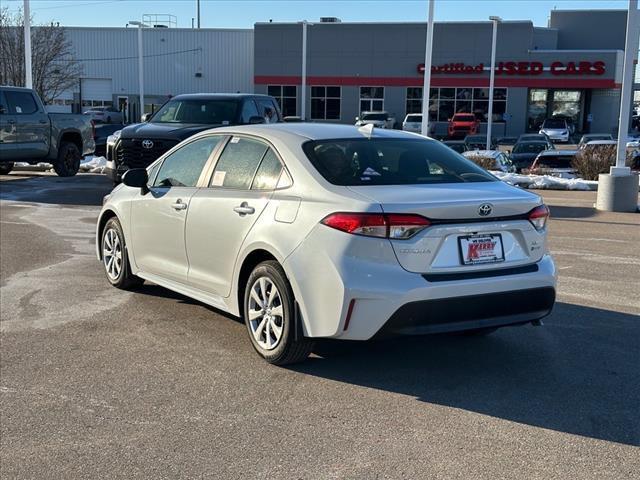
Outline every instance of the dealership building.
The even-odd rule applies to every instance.
[[[555,10],[550,13],[548,27],[535,27],[531,21],[505,21],[498,23],[493,117],[495,135],[512,135],[537,130],[544,119],[557,114],[572,119],[577,131],[615,133],[618,121],[626,24],[626,10]],[[244,92],[269,93],[278,99],[285,116],[302,115],[302,23],[257,23],[252,30],[143,28],[145,111],[149,111],[178,93],[209,92]],[[426,30],[426,23],[349,23],[330,18],[307,24],[306,118],[313,121],[352,123],[362,111],[387,110],[400,123],[406,114],[421,112]],[[434,45],[429,106],[430,120],[436,122],[436,134],[445,134],[448,119],[456,112],[473,112],[481,122],[481,130],[486,128],[492,33],[492,22],[437,22],[434,27]],[[126,109],[130,120],[138,118],[137,32],[135,28],[71,28],[66,29],[83,67],[83,77],[78,80],[78,87],[57,100],[54,109],[76,109],[97,105],[116,105]],[[640,84],[634,83],[634,100],[640,104]]]

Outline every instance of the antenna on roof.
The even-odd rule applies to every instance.
[[[369,139],[371,139],[372,135],[373,135],[374,125],[372,124],[368,124],[362,126],[358,128],[358,131]]]

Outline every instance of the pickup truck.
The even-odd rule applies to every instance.
[[[248,94],[206,94],[184,94],[173,97],[151,116],[144,114],[143,123],[131,125],[113,133],[107,140],[106,149],[107,164],[105,172],[117,185],[121,180],[122,175],[130,168],[146,168],[158,158],[182,141],[199,132],[216,127],[245,124],[282,122],[282,117],[275,98],[266,95]]]
[[[0,174],[8,174],[12,169],[15,162],[24,162],[30,164],[45,162],[52,163],[55,172],[63,178],[77,174],[82,156],[93,153],[95,147],[92,122],[89,117],[79,114],[48,114],[39,96],[31,89],[16,87],[0,86]]]

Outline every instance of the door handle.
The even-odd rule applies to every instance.
[[[177,199],[177,201],[171,205],[172,207],[173,208],[178,211],[187,209],[187,204],[182,202],[182,200],[181,199]]]
[[[249,206],[247,202],[242,202],[240,206],[237,206],[233,208],[234,212],[238,213],[241,217],[242,216],[255,213],[255,208],[250,206]]]

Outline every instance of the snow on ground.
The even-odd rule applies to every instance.
[[[526,175],[496,171],[491,171],[491,173],[503,181],[510,184],[520,186],[524,188],[535,189],[570,190],[597,190],[598,182],[585,180],[579,178],[571,179],[567,179],[546,175]]]
[[[80,167],[80,172],[99,173],[103,173],[105,167],[107,162],[106,158],[101,156],[86,156],[82,161]]]

